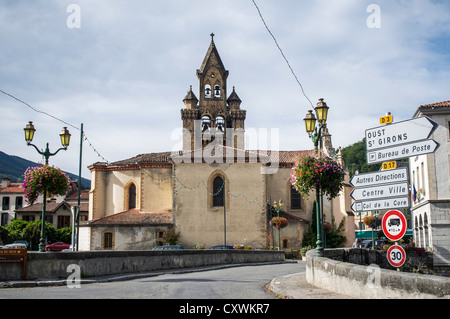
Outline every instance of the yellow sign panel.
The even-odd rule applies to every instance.
[[[385,162],[382,164],[382,168],[383,172],[385,170],[395,169],[397,166],[396,161],[392,161],[390,162]]]
[[[388,116],[380,117],[379,120],[380,124],[385,124],[392,123],[393,121],[393,116],[391,115],[386,115]]]

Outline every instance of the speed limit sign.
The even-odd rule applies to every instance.
[[[405,216],[400,211],[396,210],[391,210],[384,214],[382,221],[382,229],[385,235],[389,240],[393,241],[397,241],[401,239],[406,233],[407,224]]]
[[[389,262],[392,266],[397,268],[402,266],[404,263],[406,259],[406,253],[404,249],[400,246],[396,244],[390,247],[389,248],[387,252],[387,258]]]

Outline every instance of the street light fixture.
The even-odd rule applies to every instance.
[[[63,147],[58,149],[55,153],[51,153],[49,149],[49,143],[46,144],[46,148],[44,151],[40,151],[35,145],[31,143],[33,139],[36,130],[31,120],[29,122],[24,129],[25,135],[25,139],[28,146],[33,146],[39,154],[43,155],[45,159],[45,165],[48,165],[48,161],[49,157],[56,155],[60,150],[66,150],[69,145],[70,141],[70,137],[71,135],[67,129],[67,127],[64,127],[60,134],[61,142]],[[46,185],[42,185],[44,186],[43,199],[42,219],[41,230],[41,235],[39,247],[40,252],[45,252],[45,226],[46,198],[47,196]]]
[[[322,97],[317,104],[315,108],[317,119],[312,112],[312,110],[309,110],[304,119],[306,131],[313,142],[315,147],[316,154],[318,153],[319,143],[322,145],[322,129],[326,126],[326,122],[329,108]],[[325,238],[323,232],[323,195],[321,191],[317,185],[316,188],[316,204],[315,208],[316,212],[317,228],[317,234],[316,251],[318,256],[323,256],[323,246]],[[317,129],[316,122],[317,120],[319,124]]]

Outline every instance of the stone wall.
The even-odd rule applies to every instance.
[[[27,280],[67,278],[71,273],[66,271],[68,266],[74,264],[80,266],[81,277],[91,277],[120,274],[146,272],[160,270],[184,268],[199,267],[213,265],[270,262],[284,262],[284,251],[254,250],[245,251],[241,250],[167,250],[165,251],[100,251],[78,252],[48,252],[44,253],[34,252],[29,252],[27,258]],[[17,280],[22,280],[22,263],[0,263],[0,281]]]
[[[342,261],[346,259],[359,263],[361,258],[366,259],[365,254],[361,255],[361,249],[327,249],[325,252],[325,257],[317,257],[315,249],[307,252],[307,268],[306,277],[308,282],[316,286],[327,290],[357,298],[378,298],[382,299],[393,298],[441,298],[450,299],[450,278],[445,277],[404,272],[400,272],[395,270],[383,269],[376,264],[363,265]],[[375,252],[372,257],[381,258]]]

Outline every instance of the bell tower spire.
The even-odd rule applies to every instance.
[[[202,148],[216,139],[217,143],[236,148],[244,148],[244,139],[243,135],[245,115],[246,111],[240,109],[241,101],[237,95],[234,88],[232,93],[227,99],[227,80],[229,72],[224,66],[214,42],[214,33],[210,33],[211,41],[206,54],[200,67],[196,72],[199,83],[199,99],[196,98],[191,89],[184,100],[185,108],[182,112],[183,127],[192,131],[194,127],[201,127],[202,143]],[[183,147],[184,150],[193,150],[194,140],[194,135],[192,134],[191,142],[186,140]],[[201,125],[194,125],[194,120],[200,121]],[[236,129],[238,129],[240,134],[236,135]]]

